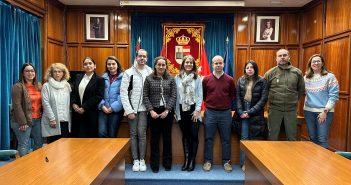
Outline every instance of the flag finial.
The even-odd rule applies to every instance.
[[[139,35],[138,40],[138,42],[141,43],[141,39]]]
[[[226,40],[226,44],[229,44],[229,39],[227,35]]]

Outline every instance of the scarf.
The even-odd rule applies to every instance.
[[[68,88],[71,93],[71,88],[69,82],[68,84],[67,80],[64,79],[60,81],[56,81],[54,78],[50,77],[48,80],[49,85],[54,88],[57,89],[62,89],[66,87]]]
[[[192,84],[192,83],[194,79],[194,74],[192,73],[188,74],[184,73],[182,76],[181,81],[181,88],[180,93],[182,93],[182,103],[181,101],[183,111],[187,111],[190,110],[191,104],[192,106],[195,102],[195,89]]]

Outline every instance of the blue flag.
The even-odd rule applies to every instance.
[[[230,61],[229,51],[230,53],[229,47],[229,43],[228,45],[229,41],[227,37],[226,46],[226,50],[224,56],[224,61],[225,67],[224,72],[228,75],[233,77],[233,65],[231,59]]]

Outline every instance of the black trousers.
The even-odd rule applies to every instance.
[[[188,154],[189,159],[191,160],[195,160],[199,141],[198,137],[199,127],[199,121],[195,122],[192,121],[192,113],[193,113],[195,109],[195,105],[191,106],[190,110],[186,111],[182,111],[182,107],[180,104],[180,112],[181,120],[179,121],[179,125],[182,132],[182,138],[184,154]]]
[[[47,137],[47,142],[48,144],[53,142],[61,138],[68,138],[69,136],[69,127],[68,122],[60,122],[61,134],[62,135],[58,135]]]
[[[173,119],[173,112],[169,112],[169,113],[166,118],[162,119],[161,118],[153,119],[149,113],[148,118],[150,121],[150,127],[151,135],[150,142],[151,148],[150,165],[152,170],[158,170],[159,168],[160,150],[159,141],[162,134],[163,144],[163,166],[166,168],[171,168],[172,162],[172,151],[171,134]],[[162,107],[160,108],[154,108],[154,111],[158,114],[160,114],[166,109]]]

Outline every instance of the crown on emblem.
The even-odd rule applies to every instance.
[[[190,42],[190,38],[183,35],[181,36],[176,38],[176,42],[180,45],[186,45]]]

